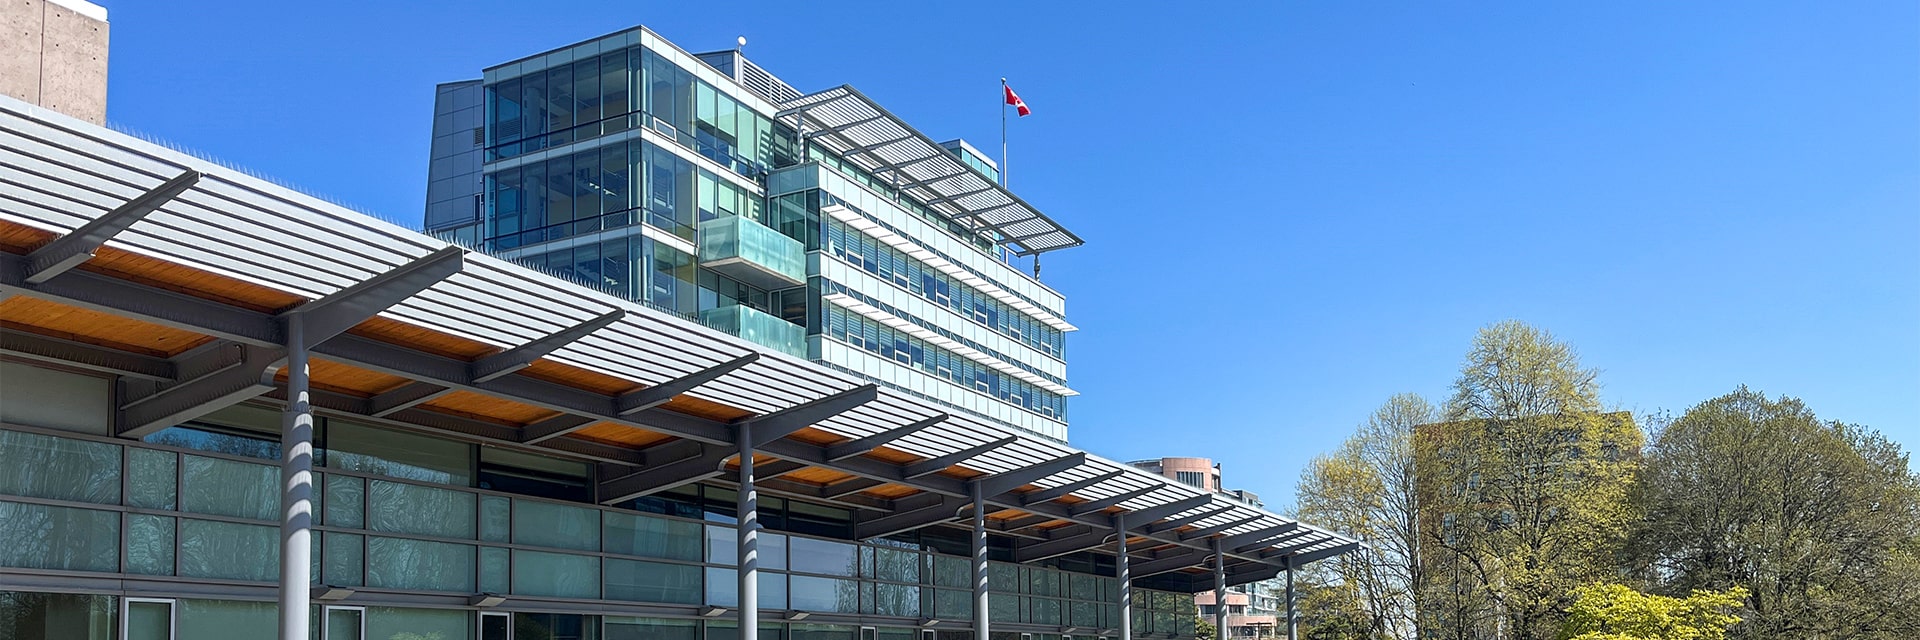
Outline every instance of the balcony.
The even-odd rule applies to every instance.
[[[751,286],[771,290],[796,286],[806,283],[806,258],[803,244],[755,221],[738,216],[727,216],[702,222],[698,232],[699,252],[701,266]]]
[[[736,304],[701,311],[699,315],[700,321],[707,326],[802,359],[807,358],[807,347],[804,328],[776,317],[743,305]]]

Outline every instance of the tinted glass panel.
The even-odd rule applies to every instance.
[[[112,504],[120,502],[119,469],[120,446],[14,431],[0,431],[0,493],[22,496]]]
[[[88,571],[116,571],[118,567],[119,513],[0,501],[0,566]]]

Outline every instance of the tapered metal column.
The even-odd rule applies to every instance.
[[[757,517],[757,491],[755,487],[751,422],[741,422],[738,427],[736,436],[739,447],[739,487],[737,497],[737,517],[738,636],[739,640],[757,640],[759,613],[757,598],[758,587],[757,583],[758,567],[757,550],[760,527]]]
[[[1228,639],[1226,592],[1226,582],[1224,564],[1224,555],[1220,538],[1216,537],[1212,543],[1214,555],[1214,595],[1216,611],[1215,616],[1215,636],[1217,640],[1224,640]]]
[[[972,554],[974,617],[975,640],[988,640],[989,632],[989,595],[984,498],[982,487],[975,481],[971,486],[973,527],[972,538]]]
[[[280,528],[281,561],[278,590],[278,614],[280,625],[279,640],[308,640],[309,631],[312,495],[313,419],[310,404],[308,354],[304,336],[304,315],[296,313],[287,315],[286,327],[287,349],[287,407],[283,415],[282,436],[282,504],[283,516]]]
[[[1294,573],[1290,560],[1285,571],[1286,578],[1285,583],[1286,627],[1289,640],[1295,640],[1297,632],[1297,626],[1298,618],[1296,610],[1296,594],[1294,584]]]
[[[1130,562],[1128,552],[1128,535],[1125,523],[1125,513],[1114,515],[1114,526],[1118,533],[1118,544],[1116,564],[1119,587],[1119,624],[1120,640],[1132,640],[1132,611],[1133,595],[1130,580]]]

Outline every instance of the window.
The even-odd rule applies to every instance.
[[[173,601],[161,599],[127,598],[124,603],[122,637],[126,640],[171,640],[174,636]]]
[[[1205,488],[1205,475],[1203,472],[1181,471],[1175,471],[1176,480],[1181,483],[1200,488]]]
[[[18,592],[0,591],[0,638],[72,638],[76,640],[111,640],[114,636],[115,599],[111,596]]]
[[[512,621],[512,614],[500,612],[482,612],[479,619],[479,633],[478,640],[510,640]]]
[[[325,608],[322,620],[321,640],[362,640],[365,636],[365,628],[364,624],[365,610],[359,607],[340,607],[330,606]]]
[[[386,430],[350,422],[328,419],[326,432],[328,449],[327,466],[348,470],[442,484],[470,486],[473,474],[473,458],[472,445],[409,433]]]

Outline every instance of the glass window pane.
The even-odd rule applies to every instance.
[[[174,518],[170,517],[139,514],[129,514],[127,518],[127,572],[146,575],[172,575],[174,568],[175,539]]]
[[[275,638],[278,634],[277,604],[269,602],[250,602],[219,600],[182,599],[177,601],[176,638],[183,640],[201,638]]]
[[[189,519],[181,519],[180,524],[179,575],[185,577],[233,579],[237,580],[272,581],[278,578],[278,531],[276,527]]]
[[[177,455],[171,452],[132,448],[128,452],[129,474],[127,505],[141,508],[171,510],[175,508],[175,495],[177,480]]]
[[[970,591],[947,589],[937,589],[935,596],[935,605],[934,617],[945,619],[966,620],[972,618],[972,603]]]
[[[359,478],[326,473],[323,480],[324,496],[323,522],[329,526],[349,528],[365,528],[365,481]]]
[[[791,603],[792,609],[810,611],[855,613],[859,612],[859,587],[861,583],[850,580],[795,575],[790,577]]]
[[[858,563],[857,546],[846,543],[796,537],[790,540],[790,566],[792,571],[851,577],[857,575]]]
[[[180,495],[181,511],[264,520],[277,520],[280,498],[278,491],[279,470],[269,465],[186,455],[183,459],[182,484]]]
[[[882,547],[875,549],[876,563],[874,576],[881,580],[916,583],[920,581],[920,554],[912,552]]]
[[[110,572],[118,570],[119,514],[112,512],[0,501],[0,566],[28,568]]]
[[[14,431],[0,431],[0,493],[20,496],[79,501],[117,505],[120,500],[119,464],[121,446]]]
[[[385,588],[447,591],[474,593],[475,548],[471,546],[457,544],[370,536],[367,540],[367,586]]]
[[[480,540],[492,542],[507,542],[510,538],[511,508],[511,499],[499,496],[480,496]]]
[[[697,640],[698,632],[698,623],[691,620],[683,620],[606,616],[604,620],[605,629],[604,640]]]
[[[599,559],[595,557],[521,550],[513,550],[512,555],[512,593],[522,595],[549,596],[579,598],[598,598],[601,581]]]
[[[510,573],[510,552],[507,548],[493,547],[480,547],[479,552],[479,591],[489,593],[504,594],[510,591],[509,577]]]
[[[514,542],[519,544],[591,551],[598,551],[600,530],[599,511],[595,509],[528,500],[514,500]]]
[[[702,553],[702,525],[696,523],[641,515],[607,512],[603,514],[605,533],[605,551],[610,553],[694,561],[700,561]]]
[[[362,610],[356,609],[328,607],[325,612],[325,623],[326,631],[324,635],[325,640],[362,640]]]
[[[172,602],[138,601],[128,601],[126,610],[127,614],[125,640],[172,640],[173,633]]]
[[[792,640],[855,640],[858,628],[853,626],[814,624],[791,624],[789,633]]]
[[[81,640],[111,640],[117,636],[115,627],[117,599],[111,596],[0,591],[0,638],[53,638]],[[129,640],[147,640],[137,636]]]
[[[660,603],[700,604],[702,597],[701,568],[697,566],[638,561],[610,558],[605,560],[605,599]]]
[[[458,486],[470,486],[472,482],[472,445],[415,434],[387,430],[345,421],[328,419],[327,424],[327,466],[359,472]]]
[[[365,558],[364,537],[360,535],[336,532],[324,532],[324,555],[322,581],[326,584],[338,586],[359,586],[364,584],[364,564]]]
[[[920,616],[921,590],[920,586],[877,583],[875,587],[875,601],[874,612],[881,615],[916,617]]]
[[[466,539],[475,538],[475,495],[463,491],[376,480],[370,482],[370,490],[368,526],[371,530]]]
[[[710,568],[705,568],[705,604],[730,607],[738,605],[738,579],[735,569]],[[759,575],[759,594],[760,606],[764,608],[781,609],[787,608],[787,575],[773,572],[761,571]]]

